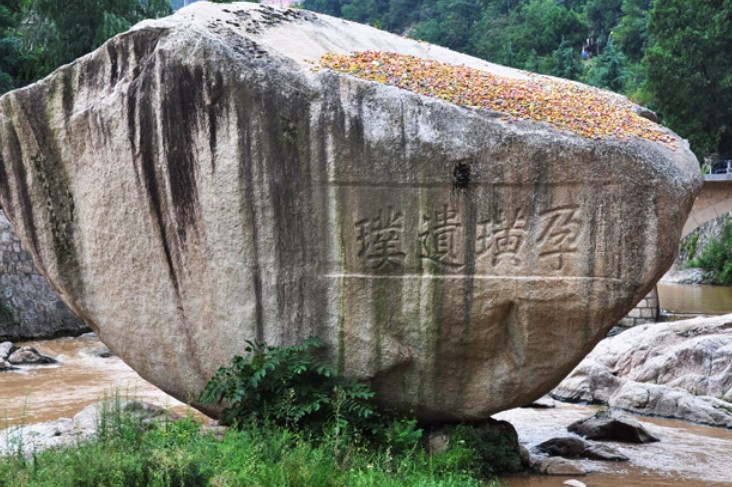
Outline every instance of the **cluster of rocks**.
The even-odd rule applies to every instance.
[[[601,404],[642,414],[685,420],[718,427],[732,428],[732,327],[732,315],[639,326],[613,337],[603,340],[551,394],[556,399],[569,402],[582,402]]]
[[[532,466],[541,473],[552,475],[583,475],[587,473],[585,469],[577,460],[584,459],[603,461],[626,461],[630,459],[618,449],[595,441],[607,441],[631,443],[648,443],[660,440],[646,430],[641,424],[626,415],[612,413],[605,411],[601,411],[593,416],[573,423],[568,427],[568,431],[577,435],[553,438],[535,446],[534,451],[540,455],[532,459]]]
[[[44,355],[38,352],[35,348],[28,346],[16,347],[12,342],[4,342],[0,344],[0,371],[14,370],[16,365],[35,365],[54,364],[58,362],[55,359]]]

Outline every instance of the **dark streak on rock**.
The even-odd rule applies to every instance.
[[[196,176],[198,165],[193,150],[195,144],[194,140],[201,127],[199,120],[199,109],[205,106],[204,93],[204,74],[202,66],[197,66],[193,72],[176,64],[168,64],[163,73],[162,85],[167,88],[162,104],[162,136],[168,174],[168,179],[180,245],[186,245],[189,229],[195,229],[196,219],[195,213],[198,200]]]
[[[159,142],[161,138],[164,147],[171,141],[166,141],[166,134],[160,134],[156,124],[156,108],[152,94],[161,88],[154,76],[160,71],[160,67],[141,70],[139,76],[132,85],[128,98],[128,128],[131,132],[128,136],[134,148],[136,136],[135,128],[139,129],[139,141],[134,157],[140,167],[141,178],[143,182],[154,224],[157,228],[171,282],[175,296],[180,328],[188,350],[193,350],[197,348],[191,333],[191,328],[185,310],[181,289],[181,277],[179,267],[181,247],[174,234],[168,229],[172,226],[166,217],[170,203],[166,196],[164,185],[160,184],[163,179],[165,167],[161,167],[161,162],[167,164],[168,174],[180,169],[176,164],[180,162],[167,157],[163,161],[159,161]],[[196,375],[205,380],[205,373],[198,354],[193,354],[189,359]],[[172,128],[170,119],[163,122],[163,129]],[[164,118],[166,109],[164,101],[163,106],[159,107]],[[186,147],[177,147],[176,150],[182,150]],[[155,61],[163,61],[161,56]],[[138,45],[136,40],[132,46]]]
[[[74,100],[74,91],[72,78],[73,72],[72,68],[68,68],[62,71],[62,104],[65,118],[68,122],[73,110]]]
[[[209,99],[207,110],[208,114],[209,142],[209,148],[211,156],[211,162],[213,171],[215,171],[216,156],[217,148],[217,127],[218,121],[217,116],[217,112],[219,108],[219,102],[223,94],[223,75],[219,72],[215,72],[215,81],[211,82],[211,80],[207,78],[206,86]]]
[[[17,222],[17,216],[14,211],[14,206],[11,202],[15,199],[20,209],[20,216],[24,230],[29,239],[34,253],[38,259],[37,266],[43,273],[46,265],[40,260],[41,256],[37,230],[35,224],[33,208],[27,183],[25,168],[22,161],[22,150],[15,126],[9,122],[7,136],[4,144],[8,149],[11,156],[9,162],[15,185],[15,198],[13,198],[4,163],[2,165],[2,182],[3,200],[11,204],[4,209],[10,221]]]
[[[110,80],[109,82],[110,86],[114,86],[117,82],[119,73],[118,69],[118,65],[117,52],[114,43],[110,42],[106,44],[107,52],[109,58],[110,68]]]
[[[307,202],[302,200],[302,196],[309,193],[305,188],[307,178],[301,174],[302,167],[307,165],[307,151],[303,151],[302,147],[308,147],[309,133],[309,116],[307,102],[297,95],[289,97],[284,102],[283,97],[270,94],[264,96],[261,102],[264,116],[263,123],[268,134],[265,139],[270,142],[267,147],[269,153],[265,155],[268,159],[267,169],[269,192],[272,196],[272,207],[274,215],[276,269],[280,269],[277,286],[280,321],[303,327],[305,278],[302,263],[308,262],[304,251],[308,246]]]
[[[141,83],[137,86],[140,99],[139,112],[129,112],[128,124],[135,124],[135,117],[139,126],[139,148],[136,155],[140,165],[142,177],[148,199],[154,218],[154,223],[157,227],[164,252],[170,278],[176,291],[179,292],[179,283],[166,229],[162,203],[164,197],[158,183],[158,175],[156,169],[156,151],[155,142],[158,136],[155,124],[155,114],[150,94],[154,83],[152,71],[148,70],[144,72],[140,79]],[[132,102],[135,98],[134,93],[130,93],[128,101],[134,110],[137,102]]]

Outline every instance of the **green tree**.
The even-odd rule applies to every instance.
[[[492,61],[506,64],[506,59],[510,53],[511,65],[526,69],[536,61],[539,66],[552,62],[547,57],[552,57],[562,42],[566,42],[563,49],[574,47],[579,53],[583,39],[587,37],[588,27],[586,21],[581,12],[566,7],[553,0],[532,0],[522,2],[515,8],[506,13],[495,6],[484,9],[483,16],[473,32],[472,39],[473,53]]]
[[[540,67],[542,73],[562,78],[574,80],[579,80],[583,73],[583,68],[579,56],[579,51],[565,40],[563,40],[551,56],[546,58]]]
[[[418,24],[414,30],[415,37],[459,51],[472,53],[471,38],[472,31],[478,23],[481,11],[481,5],[479,0],[437,0],[435,5],[437,15],[433,18]]]
[[[547,56],[552,54],[563,41],[581,50],[582,41],[586,36],[588,26],[579,13],[557,4],[555,0],[532,0],[523,4],[511,14],[511,24],[516,27],[508,34],[519,59],[523,56],[527,57],[532,50],[540,56]]]
[[[629,73],[627,65],[627,61],[623,53],[615,48],[615,44],[611,39],[608,43],[603,53],[599,56],[590,62],[590,66],[586,80],[588,84],[620,93],[622,93],[629,78]]]
[[[24,13],[28,10],[29,2],[25,0],[6,0],[0,7],[0,94],[26,84],[32,80],[32,67],[35,62],[33,55],[24,48],[20,26]]]
[[[681,135],[689,139],[692,149],[699,157],[715,152],[732,152],[732,45],[732,0],[656,0],[650,14],[648,28],[653,45],[645,52],[644,62],[647,72],[647,81],[664,121]]]
[[[635,62],[640,61],[648,45],[647,19],[652,0],[624,0],[622,7],[622,16],[618,24],[613,30],[613,39],[617,44],[623,53],[631,60]]]
[[[42,46],[39,54],[38,77],[43,76],[62,64],[69,62],[93,50],[110,37],[129,28],[134,24],[144,19],[172,14],[172,9],[168,0],[76,0],[72,2],[57,0],[35,0],[33,7],[29,14],[31,20],[29,30],[29,47]]]
[[[605,40],[609,38],[613,28],[617,25],[621,17],[622,13],[621,9],[622,5],[622,0],[589,0],[585,6],[585,13],[590,29],[590,34],[593,38]]]

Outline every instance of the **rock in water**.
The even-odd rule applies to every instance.
[[[144,22],[40,82],[0,97],[0,202],[37,265],[69,305],[111,349],[147,379],[181,400],[193,400],[214,372],[253,339],[289,346],[313,335],[325,339],[330,357],[346,375],[370,381],[383,403],[426,420],[476,419],[531,402],[553,388],[648,291],[674,260],[677,239],[700,183],[698,166],[685,141],[633,113],[625,99],[593,89],[509,69],[353,23],[299,10],[281,10],[251,4],[219,5],[196,3],[165,19]],[[344,73],[365,74],[364,70],[337,67],[336,55],[354,51],[393,52],[397,63],[371,67],[391,69],[388,79],[372,69],[367,76],[394,83],[411,74],[410,62],[424,74],[440,67],[424,95]],[[496,82],[512,105],[510,117],[480,106],[490,101],[472,88]],[[551,104],[573,102],[577,105],[587,103],[581,128]],[[443,100],[451,83],[468,94],[455,104]],[[622,137],[602,135],[610,118]],[[328,68],[320,66],[321,56],[331,53]],[[508,98],[520,83],[522,98]]]

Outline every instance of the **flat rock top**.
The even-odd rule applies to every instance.
[[[494,64],[434,45],[376,30],[368,26],[302,10],[282,9],[249,3],[222,5],[198,2],[183,9],[176,15],[163,19],[145,21],[134,28],[165,27],[199,31],[204,35],[221,35],[230,41],[233,35],[255,41],[255,52],[281,56],[295,62],[301,69],[316,73],[322,68],[405,89],[467,107],[494,111],[507,115],[506,120],[531,120],[545,122],[560,130],[570,131],[591,139],[615,136],[625,139],[632,137],[661,141],[672,150],[684,143],[666,129],[637,114],[643,110],[623,96],[571,81],[545,76]]]
[[[236,35],[253,39],[269,52],[279,54],[296,62],[303,68],[310,69],[323,54],[330,53],[346,54],[355,50],[373,50],[395,52],[448,63],[460,64],[513,78],[526,79],[530,73],[497,65],[441,47],[392,34],[369,26],[299,9],[283,9],[246,2],[222,5],[205,2],[196,2],[178,11],[175,15],[161,19],[147,20],[136,25],[133,30],[151,27],[161,27],[195,29],[201,32],[221,32],[225,30]]]

